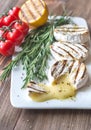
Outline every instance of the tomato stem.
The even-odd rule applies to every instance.
[[[6,39],[1,36],[0,39],[0,41],[5,41]]]
[[[16,20],[12,22],[9,26],[9,27],[13,27],[11,26],[16,22],[21,23],[22,25],[22,21],[20,20]]]

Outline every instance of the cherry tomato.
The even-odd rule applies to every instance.
[[[8,30],[6,31],[3,30],[5,29],[0,29],[0,37],[6,38],[7,36]]]
[[[0,36],[1,38],[4,31],[0,29]]]
[[[20,31],[17,29],[13,29],[7,33],[7,39],[12,41],[14,44],[15,45],[19,46],[19,44],[20,46],[24,38],[24,34]]]
[[[23,32],[24,36],[28,33],[29,27],[27,23],[23,22],[16,22],[13,26],[14,28],[19,30]]]
[[[14,52],[15,47],[12,41],[8,40],[4,40],[6,41],[0,41],[0,54],[4,55],[5,56],[9,56],[13,54]]]
[[[4,17],[3,15],[0,19],[0,27],[4,26],[3,25],[3,21]]]
[[[12,23],[15,19],[16,20],[12,15],[7,15],[9,16],[5,16],[2,21],[3,21],[3,25],[5,26],[9,26],[11,22]]]
[[[20,9],[19,7],[14,7],[10,10],[9,10],[8,14],[11,15],[17,19],[19,19],[19,16],[18,16]]]
[[[4,26],[3,25],[2,22],[2,18],[0,18],[0,27]]]
[[[20,9],[19,7],[13,7],[12,9],[8,11],[7,15],[2,15],[4,16],[0,17],[0,27],[5,26],[9,26],[11,22],[15,20],[19,20],[19,16],[18,16]]]

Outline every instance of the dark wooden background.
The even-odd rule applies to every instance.
[[[12,107],[10,103],[10,76],[9,79],[2,84],[0,84],[0,130],[91,130],[91,110],[31,110],[17,109]],[[65,2],[68,9],[73,11],[73,15],[76,16],[80,16],[86,19],[88,23],[90,31],[91,31],[91,0],[62,0],[62,2]],[[62,10],[61,7],[61,0],[45,0],[49,8],[50,13],[57,14],[59,14],[60,15]],[[5,11],[7,8],[12,7],[17,5],[19,6],[26,0],[0,0],[0,13]],[[11,57],[7,58],[0,56],[0,73],[2,72],[2,68],[11,60]]]

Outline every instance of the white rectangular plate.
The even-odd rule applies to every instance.
[[[22,85],[23,85],[23,81],[25,74],[24,70],[22,69],[22,65],[20,64],[12,70],[11,79],[11,84],[10,97],[11,103],[14,107],[19,108],[36,109],[91,109],[91,46],[90,49],[90,53],[88,58],[86,62],[87,69],[89,74],[89,80],[88,85],[87,85],[83,88],[78,91],[75,98],[74,99],[58,100],[51,100],[43,102],[36,102],[32,101],[30,97],[28,97],[28,93],[26,89],[21,89]],[[88,28],[86,21],[82,18],[78,17],[73,17],[72,20],[77,24],[81,26],[84,26]]]

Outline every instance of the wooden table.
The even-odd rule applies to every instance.
[[[91,111],[89,110],[25,110],[13,108],[10,103],[10,76],[9,79],[2,84],[0,86],[0,130],[42,130],[91,130]],[[72,10],[74,16],[79,16],[84,17],[87,21],[89,25],[89,29],[91,30],[91,0],[64,0],[67,6],[67,9]],[[9,7],[16,6],[14,5],[19,5],[19,6],[26,0],[0,0],[0,13],[4,11]],[[47,3],[51,14],[51,12],[53,12],[60,15],[61,13],[61,0],[46,0]],[[0,70],[2,70],[2,67],[10,61],[11,57],[7,58],[1,56],[0,59]]]

